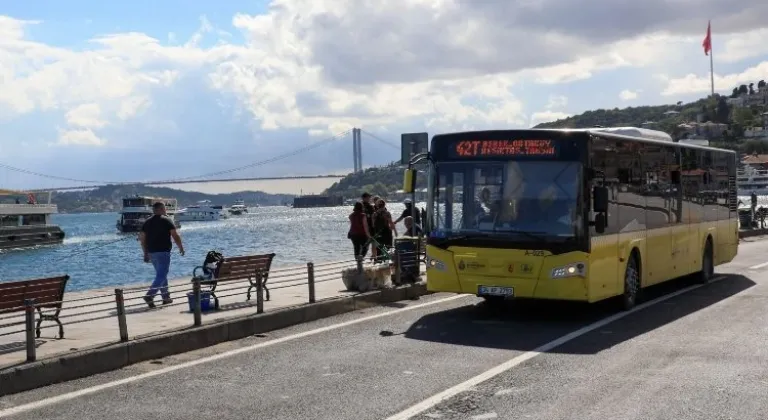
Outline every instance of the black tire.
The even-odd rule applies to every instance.
[[[489,308],[501,308],[506,304],[507,300],[502,296],[481,296],[484,300],[484,305]]]
[[[706,284],[710,282],[714,275],[714,268],[713,249],[711,240],[708,239],[706,243],[702,258],[702,268],[698,275],[698,282],[702,284]]]
[[[634,253],[629,258],[625,271],[624,284],[624,292],[621,297],[621,308],[624,310],[629,310],[635,307],[640,297],[640,272],[638,260]]]

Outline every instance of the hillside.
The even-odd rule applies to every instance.
[[[539,124],[533,128],[590,128],[598,125],[608,127],[632,126],[640,127],[649,122],[654,123],[652,128],[666,131],[676,138],[681,132],[677,126],[683,121],[697,121],[697,117],[707,121],[729,123],[731,110],[724,97],[718,97],[718,99],[712,99],[708,98],[685,104],[681,103],[657,106],[647,106],[607,109],[602,109],[587,111],[581,114],[551,122]]]
[[[229,194],[207,194],[195,192],[189,192],[170,188],[158,187],[151,187],[138,184],[134,185],[109,185],[86,191],[62,192],[53,193],[52,202],[58,205],[59,212],[64,213],[91,212],[101,212],[120,211],[122,197],[133,195],[157,196],[177,199],[180,208],[190,205],[202,200],[209,200],[215,204],[230,205],[236,200],[243,199],[247,205],[282,205],[286,202],[291,202],[294,196],[280,194],[276,195],[259,192],[248,191]],[[5,201],[12,202],[15,197],[7,197]],[[40,195],[39,200],[48,199]],[[21,197],[22,201],[27,198]]]
[[[324,191],[323,194],[334,195],[340,195],[347,199],[354,199],[359,198],[362,193],[367,191],[373,195],[378,195],[384,197],[393,192],[402,189],[404,167],[396,163],[391,164],[381,167],[368,168],[361,172],[357,173],[352,173],[343,178]],[[417,184],[418,188],[426,188],[426,179],[423,175],[417,178]]]

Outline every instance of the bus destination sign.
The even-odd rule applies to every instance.
[[[455,144],[454,155],[461,158],[482,157],[546,157],[557,158],[557,150],[556,143],[551,140],[522,140],[474,140],[460,141]]]

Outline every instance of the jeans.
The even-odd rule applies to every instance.
[[[168,275],[170,264],[170,252],[155,252],[149,254],[151,262],[155,269],[156,275],[152,284],[146,295],[148,297],[153,298],[158,291],[159,291],[164,301],[171,299],[168,290]]]
[[[367,254],[368,246],[367,241],[368,243],[368,238],[365,236],[359,236],[355,235],[350,237],[353,244],[354,251],[355,257],[363,257]]]

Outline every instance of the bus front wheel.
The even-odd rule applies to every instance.
[[[622,308],[625,310],[629,310],[635,307],[638,299],[640,288],[640,274],[637,256],[633,254],[630,257],[625,270],[624,287],[624,292],[622,296]]]

